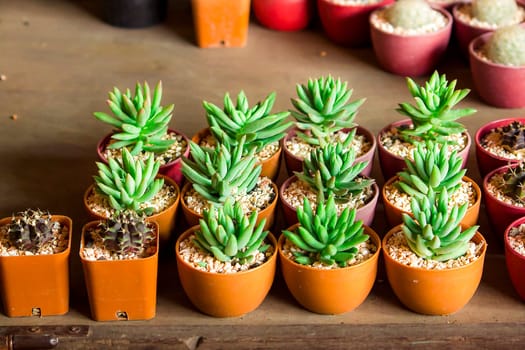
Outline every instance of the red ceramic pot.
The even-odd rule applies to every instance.
[[[252,0],[254,14],[258,21],[264,26],[271,29],[283,31],[294,31],[301,30],[307,27],[313,15],[313,0]]]
[[[181,187],[183,182],[184,178],[181,171],[182,163],[181,156],[175,160],[171,162],[161,166],[159,170],[159,174],[164,175],[172,179]],[[99,159],[103,162],[107,164],[107,160],[103,154],[104,154],[105,149],[109,142],[113,133],[110,133],[98,142],[97,147],[97,152]],[[188,157],[190,151],[189,144],[189,138],[181,132],[173,129],[168,129],[168,133],[175,133],[181,136],[186,140],[187,146],[184,152],[183,151],[183,156]]]
[[[523,217],[511,223],[505,231],[504,235],[505,247],[505,256],[507,268],[512,283],[515,289],[521,298],[525,301],[525,256],[521,255],[510,246],[509,239],[509,233],[512,228],[522,225],[525,221],[525,217]]]
[[[369,17],[371,12],[378,8],[394,2],[394,0],[384,0],[380,2],[369,4],[350,3],[346,4],[336,3],[335,0],[317,0],[319,15],[324,31],[329,39],[338,44],[348,46],[362,46],[370,43],[370,32]]]
[[[428,74],[433,71],[444,54],[447,48],[450,39],[452,26],[452,17],[449,12],[440,8],[435,8],[447,18],[447,25],[436,32],[418,35],[402,35],[383,31],[372,24],[373,11],[370,22],[372,44],[377,60],[384,70],[398,75],[407,76],[419,76]]]
[[[525,66],[517,67],[493,63],[480,58],[476,53],[488,40],[492,36],[492,32],[481,35],[474,40],[468,45],[471,73],[475,88],[482,99],[487,103],[494,106],[504,108],[518,108],[525,107]]]
[[[495,169],[513,163],[518,163],[518,160],[505,158],[494,154],[488,151],[481,145],[481,141],[491,130],[508,125],[515,121],[525,124],[525,118],[509,118],[493,121],[486,124],[479,128],[475,135],[475,140],[476,154],[478,166],[481,175],[483,178],[486,174]]]
[[[375,182],[372,186],[373,188],[374,194],[372,198],[363,206],[357,209],[356,214],[356,220],[362,220],[364,225],[371,226],[375,216],[375,211],[379,195],[379,188]],[[285,221],[287,226],[291,226],[298,222],[296,208],[291,205],[290,203],[286,202],[283,196],[283,193],[290,184],[297,180],[297,177],[294,175],[286,180],[279,189],[279,198],[282,205]]]
[[[384,179],[387,180],[395,176],[406,167],[405,159],[390,152],[384,147],[381,141],[383,134],[392,127],[397,127],[411,124],[411,119],[405,119],[400,121],[395,122],[388,125],[380,131],[377,137],[378,151],[380,165]],[[463,158],[462,168],[465,168],[467,163],[471,141],[471,137],[466,131],[468,141],[464,149],[458,152],[458,155]]]

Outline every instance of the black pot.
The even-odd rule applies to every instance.
[[[129,28],[138,28],[150,26],[160,23],[165,19],[167,11],[167,0],[102,0],[102,4],[104,11],[104,17],[105,21],[114,26]]]

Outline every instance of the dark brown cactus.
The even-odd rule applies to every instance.
[[[525,203],[525,164],[521,162],[516,168],[511,168],[503,174],[503,183],[502,187],[503,193],[511,197],[515,200],[520,203]]]
[[[501,130],[502,142],[502,146],[506,149],[511,152],[517,151],[525,149],[525,125],[517,121],[514,121],[510,124],[502,127]]]
[[[105,248],[110,251],[119,254],[127,254],[140,253],[150,241],[154,240],[154,232],[146,221],[146,215],[139,215],[132,211],[124,211],[103,222],[99,226],[101,229],[100,235],[103,240]]]
[[[8,238],[11,244],[21,250],[35,252],[43,245],[53,239],[55,233],[60,227],[60,222],[52,221],[50,213],[39,210],[27,209],[26,211],[18,213],[18,215],[13,217],[8,229]]]

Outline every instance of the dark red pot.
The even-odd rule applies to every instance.
[[[395,0],[386,0],[372,4],[338,4],[328,0],[317,0],[318,12],[324,31],[329,39],[338,44],[346,46],[362,46],[370,43],[370,33],[369,16],[371,12],[380,7],[393,3]]]
[[[172,179],[181,187],[183,182],[184,178],[181,171],[182,163],[181,156],[175,160],[160,167],[159,174],[164,175]],[[99,159],[103,162],[107,164],[107,159],[103,156],[104,151],[110,140],[113,133],[110,133],[98,142],[97,147],[97,152]],[[168,132],[173,133],[180,135],[185,139],[187,143],[187,147],[183,154],[186,157],[188,157],[190,150],[189,145],[189,141],[188,137],[179,131],[171,129],[168,129]]]
[[[374,195],[372,199],[361,208],[357,209],[356,216],[356,220],[363,220],[363,224],[367,226],[371,226],[375,215],[375,211],[379,195],[379,188],[375,182],[372,186],[374,190]],[[294,175],[286,180],[279,189],[279,198],[282,205],[285,221],[287,226],[291,226],[298,222],[296,211],[296,208],[284,200],[283,193],[288,186],[298,178]]]
[[[453,19],[449,12],[440,8],[435,9],[441,12],[447,19],[447,25],[438,31],[431,33],[419,35],[401,35],[382,31],[370,23],[372,44],[377,59],[380,65],[384,70],[398,75],[407,76],[419,76],[431,73],[435,68],[442,57],[445,53],[450,39]]]
[[[381,141],[383,134],[392,127],[398,127],[404,125],[411,125],[411,119],[405,119],[400,121],[395,122],[388,125],[380,131],[377,137],[378,152],[381,170],[385,181],[396,175],[406,167],[405,158],[393,154],[384,147]],[[467,163],[471,142],[471,138],[467,131],[466,133],[468,141],[466,147],[457,154],[463,158],[462,168],[465,168]]]
[[[294,31],[301,30],[307,27],[313,15],[313,0],[252,0],[254,14],[258,21],[264,26],[273,30],[286,31]]]
[[[504,235],[505,247],[505,256],[507,268],[511,281],[515,289],[521,298],[525,301],[525,257],[517,252],[511,247],[508,239],[511,228],[519,226],[525,222],[525,217],[523,217],[511,223],[505,231]]]
[[[525,123],[525,118],[508,118],[494,121],[484,125],[476,131],[475,138],[476,156],[479,170],[482,177],[494,169],[513,163],[518,163],[518,160],[504,158],[493,154],[486,150],[481,144],[482,138],[492,130],[496,128],[505,126],[510,124],[514,121],[517,121],[521,123]]]

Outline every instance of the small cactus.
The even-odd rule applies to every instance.
[[[412,30],[420,28],[429,24],[435,22],[436,18],[439,18],[440,14],[435,10],[424,0],[400,0],[395,3],[386,9],[385,14],[387,21],[395,27],[408,30],[412,29]]]
[[[519,25],[513,25],[501,28],[495,31],[494,33],[484,46],[484,51],[488,59],[495,63],[510,66],[525,66],[525,29]]]
[[[520,163],[517,167],[513,168],[509,168],[503,175],[503,182],[501,185],[501,189],[504,194],[512,198],[516,201],[520,203],[525,204],[525,163]]]
[[[502,147],[511,152],[519,151],[525,148],[525,125],[517,121],[513,121],[511,124],[501,127],[500,132],[502,139]]]
[[[34,253],[44,244],[52,240],[56,231],[60,227],[60,223],[56,221],[52,221],[50,213],[39,210],[26,209],[26,211],[18,213],[18,215],[13,217],[11,222],[8,227],[8,238],[11,245],[16,247],[20,250],[30,251]]]
[[[515,0],[473,0],[471,7],[472,16],[480,21],[498,26],[498,27],[515,23],[516,14],[518,10],[518,6]]]

